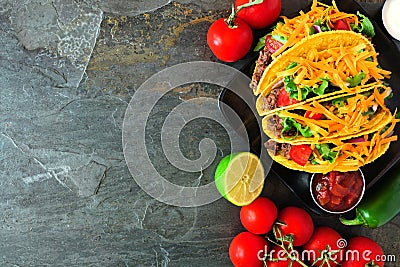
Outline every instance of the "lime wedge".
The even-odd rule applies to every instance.
[[[223,158],[218,165],[215,174],[215,182],[218,190],[222,196],[232,203],[238,206],[242,206],[247,205],[254,201],[261,193],[264,185],[264,169],[260,160],[257,156],[249,152],[237,152],[239,153],[234,153]]]

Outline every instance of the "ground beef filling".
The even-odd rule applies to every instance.
[[[271,62],[272,61],[271,54],[266,48],[259,52],[259,57],[256,62],[256,66],[254,71],[253,73],[252,80],[249,86],[250,86],[251,89],[256,90],[256,89],[264,71]]]
[[[262,106],[263,110],[273,110],[277,108],[278,108],[278,97],[281,86],[275,86],[267,96],[263,96],[264,98],[263,104]],[[282,81],[282,85],[283,87],[283,83]]]
[[[281,155],[287,158],[288,159],[290,159],[290,150],[292,146],[291,144],[285,143],[279,143],[271,139],[267,141],[264,145],[269,152],[273,155]]]
[[[283,123],[283,119],[281,118],[277,115],[272,115],[268,120],[268,125],[267,123],[268,130],[274,132],[274,135],[278,137],[280,136],[283,128],[282,121]]]
[[[277,137],[291,138],[297,135],[298,133],[296,129],[294,128],[291,129],[282,133],[283,127],[283,119],[277,115],[273,115],[268,118],[267,129],[275,134],[273,135]]]

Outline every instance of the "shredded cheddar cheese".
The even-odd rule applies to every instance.
[[[357,15],[343,12],[338,9],[335,2],[333,1],[331,6],[326,5],[315,0],[313,2],[310,11],[305,13],[301,11],[299,16],[290,19],[285,16],[280,17],[283,19],[283,23],[278,23],[276,27],[272,32],[272,34],[276,34],[282,36],[287,37],[287,40],[285,44],[273,54],[273,58],[280,54],[287,48],[292,46],[310,34],[310,28],[314,25],[317,20],[320,20],[322,24],[326,22],[330,28],[334,28],[334,24],[339,20],[345,19],[348,25],[353,24],[358,27],[359,21]]]

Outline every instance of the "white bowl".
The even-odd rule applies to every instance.
[[[400,9],[400,0],[386,0],[383,7],[382,12],[382,18],[384,26],[390,35],[394,38],[400,41],[400,17],[399,13]]]

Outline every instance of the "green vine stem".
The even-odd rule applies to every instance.
[[[249,2],[245,4],[238,6],[235,11],[234,3],[233,5],[232,3],[232,9],[231,13],[227,19],[226,21],[229,27],[231,28],[235,28],[235,20],[238,13],[238,12],[244,8],[259,4],[263,3],[264,0],[249,0]]]
[[[273,227],[273,234],[275,238],[276,241],[275,241],[271,239],[267,236],[267,240],[276,245],[282,248],[288,257],[291,261],[295,261],[304,267],[309,267],[297,257],[292,258],[290,253],[289,250],[293,250],[293,246],[294,236],[292,235],[282,236],[282,232],[280,230],[278,226],[279,224],[282,225],[282,223],[277,221]]]

